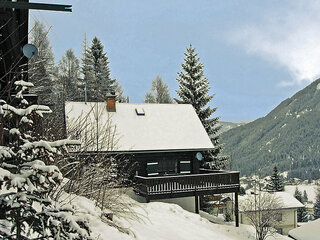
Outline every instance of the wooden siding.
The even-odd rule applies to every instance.
[[[148,175],[148,169],[151,170],[151,168],[152,168],[152,173],[154,173],[155,169],[151,167],[147,165],[154,162],[154,166],[158,163],[157,165],[163,174],[163,169],[166,161],[176,161],[177,165],[176,173],[170,173],[173,174],[180,174],[181,171],[184,172],[188,171],[186,162],[189,162],[189,169],[190,173],[196,173],[199,171],[196,169],[197,165],[193,164],[195,152],[159,152],[157,153],[137,153],[133,154],[133,158],[137,163],[138,167],[137,168],[138,175],[141,176],[147,177]]]

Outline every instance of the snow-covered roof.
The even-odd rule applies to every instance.
[[[283,208],[295,208],[304,207],[304,205],[292,195],[286,192],[275,192],[274,195],[275,193],[277,198],[278,197],[283,204]]]
[[[271,193],[267,192],[261,192],[262,199],[265,194],[267,194],[273,197],[272,198],[277,200],[278,204],[277,206],[282,209],[299,208],[303,207],[305,206],[292,195],[286,192],[275,192]],[[243,196],[239,196],[239,205],[240,211],[243,210],[243,207],[248,207],[244,205],[247,203],[246,202],[249,197],[253,199],[254,199],[254,195],[247,195],[249,194]],[[256,200],[259,201],[259,197],[257,197]]]
[[[210,139],[192,106],[188,104],[143,104],[121,103],[116,103],[116,112],[107,112],[105,102],[94,103],[74,102],[66,102],[66,116],[67,128],[70,128],[72,124],[79,122],[79,118],[83,119],[87,116],[92,121],[94,121],[95,112],[99,112],[99,127],[109,121],[111,126],[115,130],[116,146],[113,150],[120,151],[142,151],[187,150],[206,150],[214,148]],[[80,140],[84,140],[84,136],[80,136]],[[142,115],[138,115],[136,111],[141,112]],[[106,146],[104,150],[110,150]]]
[[[290,236],[297,240],[312,240],[319,239],[320,233],[320,219],[317,219],[317,220],[309,222],[305,224],[298,228],[293,229],[289,231],[289,236]]]

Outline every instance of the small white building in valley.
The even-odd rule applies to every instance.
[[[277,232],[284,235],[288,235],[289,231],[297,227],[297,209],[305,206],[293,196],[291,194],[284,192],[261,192],[260,195],[257,191],[256,195],[253,194],[241,196],[239,198],[239,208],[240,224],[250,224],[249,214],[253,215],[252,213],[263,221],[263,218],[267,218],[270,214],[274,214],[276,223],[275,228]]]

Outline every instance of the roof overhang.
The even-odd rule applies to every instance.
[[[99,151],[98,153],[101,154],[110,154],[114,155],[121,154],[128,154],[147,153],[164,153],[183,152],[204,152],[214,150],[211,148],[203,148],[199,149],[168,149],[150,150],[129,150],[123,151],[125,150],[119,151]],[[86,155],[97,154],[97,152],[98,151],[83,151],[81,152],[70,152],[71,154],[74,153],[78,153]]]

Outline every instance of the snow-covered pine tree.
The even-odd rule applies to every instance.
[[[83,78],[84,92],[82,97],[83,101],[86,97],[87,101],[105,101],[107,94],[115,92],[117,95],[117,101],[122,102],[128,102],[128,97],[123,96],[123,89],[119,82],[118,82],[116,78],[111,78],[110,73],[109,63],[107,55],[104,51],[104,47],[100,40],[96,37],[94,37],[91,46],[87,48],[87,42],[86,37],[84,40],[82,57],[81,62],[81,71]],[[87,95],[87,97],[84,96]]]
[[[60,140],[51,142],[41,139],[41,135],[34,130],[36,126],[40,124],[43,113],[49,113],[50,109],[46,106],[40,105],[30,105],[24,97],[24,93],[34,84],[31,83],[20,80],[15,82],[17,92],[16,97],[16,104],[12,106],[2,101],[0,108],[0,114],[2,115],[5,129],[8,135],[0,149],[0,236],[1,239],[72,239],[90,239],[89,227],[85,219],[81,219],[74,215],[74,210],[67,206],[62,206],[50,199],[50,194],[62,181],[63,177],[58,167],[54,165],[55,156],[64,154],[67,150],[66,146],[72,144],[78,144],[78,141],[70,140]]]
[[[88,48],[88,43],[85,34],[85,38],[83,42],[83,50],[81,62],[81,69],[83,84],[83,91],[84,91],[82,95],[83,99],[83,102],[86,98],[88,100],[87,95],[88,97],[89,88],[88,90],[88,85],[93,86],[91,85],[95,83],[93,68],[93,60],[91,52],[89,46]],[[90,101],[91,99],[91,92],[89,93],[90,97]]]
[[[302,199],[303,201],[303,203],[307,203],[308,201],[308,196],[306,190],[304,190]]]
[[[177,80],[179,84],[179,90],[176,91],[180,99],[173,99],[180,104],[192,104],[198,116],[211,139],[212,143],[216,148],[212,151],[204,153],[204,167],[207,167],[215,169],[222,169],[226,167],[228,157],[220,155],[222,148],[221,144],[219,144],[220,140],[220,136],[218,132],[221,127],[218,124],[220,117],[209,118],[217,110],[216,106],[213,110],[210,106],[206,107],[215,95],[208,95],[210,88],[208,79],[204,75],[204,65],[200,61],[200,59],[191,44],[184,55],[185,55],[184,63],[181,64],[182,68],[182,71],[178,73],[179,77]]]
[[[307,222],[308,220],[308,213],[306,208],[304,207],[300,208],[298,208],[297,213],[297,218],[298,222]],[[301,191],[296,187],[294,195],[295,198],[302,203],[304,203],[303,198]]]
[[[281,179],[276,166],[275,166],[273,170],[272,176],[271,177],[267,186],[267,190],[275,192],[284,191],[284,187],[282,179]],[[301,199],[302,202],[302,195],[300,191]]]
[[[100,40],[95,36],[92,41],[92,44],[90,48],[90,52],[91,56],[90,57],[93,61],[94,82],[88,82],[88,99],[92,98],[93,99],[99,101],[104,101],[107,93],[115,92],[115,88],[114,84],[115,80],[110,77],[110,69],[108,65],[109,63],[107,55],[104,51],[104,47]]]
[[[302,203],[302,195],[301,191],[299,191],[298,187],[296,187],[294,195],[295,198]]]
[[[316,201],[314,205],[314,214],[313,214],[315,219],[316,219],[320,218],[320,187],[318,187],[316,197]]]

